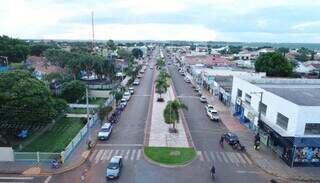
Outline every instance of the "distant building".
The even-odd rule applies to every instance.
[[[27,65],[28,65],[33,68],[34,68],[34,72],[35,76],[39,79],[43,79],[44,76],[51,73],[61,72],[65,72],[65,69],[55,65],[53,65],[48,62],[46,58],[42,57],[34,56],[28,56],[28,57],[26,60]]]
[[[232,92],[231,102],[234,107],[235,115],[239,117],[242,124],[255,131],[260,133],[261,138],[261,142],[269,147],[282,159],[290,166],[307,166],[320,165],[320,80],[312,79],[288,79],[264,78],[258,79],[233,77]],[[259,111],[261,116],[259,120]]]
[[[200,55],[196,56],[186,56],[182,57],[182,63],[187,67],[192,65],[201,64],[205,65],[206,67],[219,66],[232,66],[233,64],[231,61],[224,57],[219,56],[205,55]]]

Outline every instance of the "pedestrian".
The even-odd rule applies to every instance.
[[[224,139],[224,137],[222,135],[219,142],[221,147],[223,147]]]
[[[272,179],[271,178],[270,183],[276,183],[278,182],[274,179]]]

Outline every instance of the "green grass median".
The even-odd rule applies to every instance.
[[[144,152],[147,157],[154,161],[162,164],[173,165],[181,165],[186,164],[192,160],[195,157],[196,153],[194,148],[171,147],[170,147],[144,147]]]

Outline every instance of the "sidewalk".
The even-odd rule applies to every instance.
[[[51,164],[48,162],[39,162],[41,163],[33,162],[0,162],[0,174],[21,174],[33,176],[40,175],[50,175],[64,173],[78,167],[82,165],[90,154],[90,150],[87,149],[87,145],[86,143],[89,136],[89,134],[93,142],[94,140],[95,142],[97,132],[100,128],[100,121],[97,121],[97,123],[90,131],[79,144],[74,151],[60,169],[55,169],[51,168]]]
[[[258,166],[262,169],[267,173],[278,177],[292,180],[309,181],[320,181],[320,167],[297,167],[291,168],[282,160],[269,148],[263,145],[262,144],[259,151],[253,150],[254,140],[254,133],[241,124],[239,120],[235,117],[233,115],[228,106],[219,101],[218,97],[211,95],[207,90],[203,89],[202,92],[207,98],[209,103],[215,106],[218,110],[221,120],[227,129],[235,133],[239,136],[241,142],[246,148],[247,153],[255,163]]]

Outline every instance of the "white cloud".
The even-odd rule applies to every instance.
[[[201,25],[181,24],[177,25],[167,24],[100,24],[95,27],[95,35],[96,39],[100,39],[107,40],[105,39],[126,40],[197,40],[201,41],[210,40],[216,40],[216,32],[205,27]],[[58,34],[54,33],[45,34],[42,38],[47,39],[91,39],[91,29],[90,25],[75,24],[70,27],[68,32]]]
[[[292,25],[292,29],[297,30],[303,30],[309,28],[315,28],[319,29],[320,27],[320,21],[306,21],[308,22],[304,22],[297,24],[293,26]]]
[[[257,26],[260,28],[264,28],[268,26],[268,21],[266,20],[258,20],[257,22]]]

